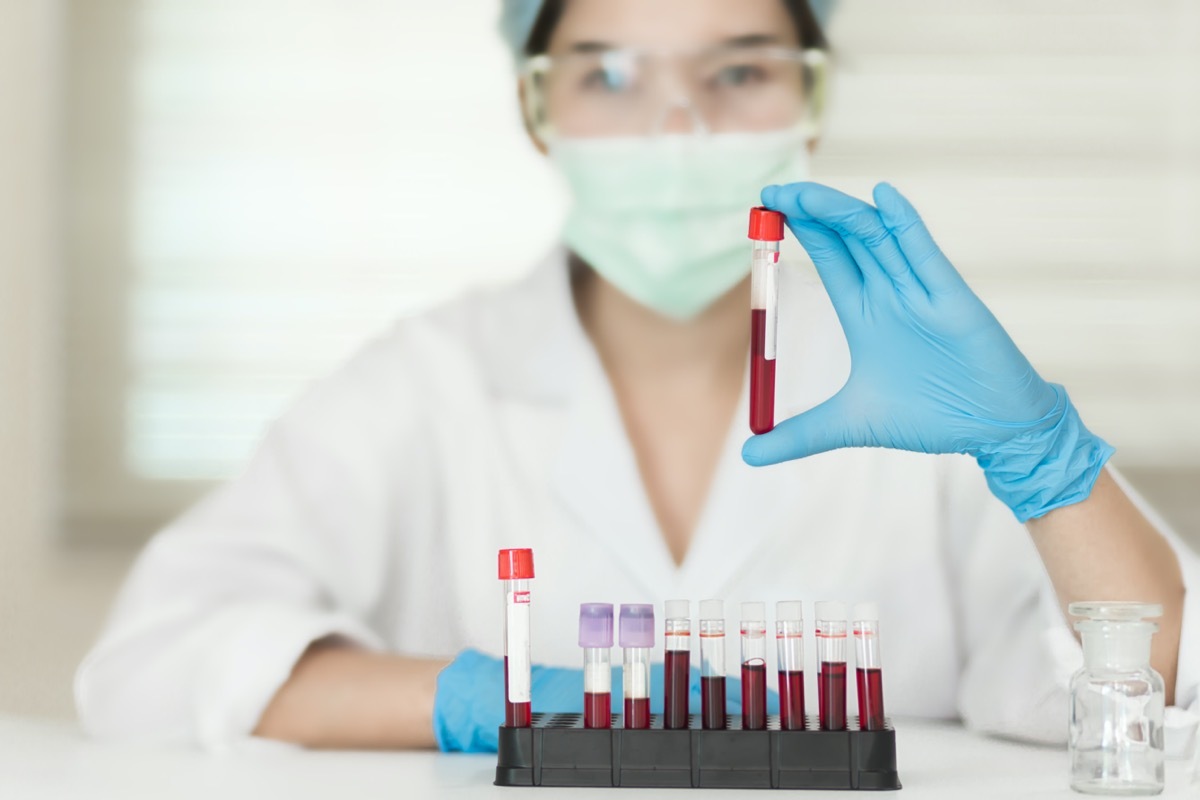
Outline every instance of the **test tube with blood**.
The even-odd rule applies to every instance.
[[[623,669],[622,673],[624,701],[623,727],[629,729],[644,729],[650,727],[651,655],[654,639],[654,615],[653,606],[648,604],[624,604],[620,606],[619,629],[619,643],[623,650]]]
[[[777,283],[780,242],[783,238],[784,214],[759,207],[750,210],[749,237],[753,241],[751,261],[751,348],[750,371],[750,428],[754,434],[766,433],[774,428],[778,288]]]
[[[724,603],[719,599],[701,600],[699,611],[699,626],[701,669],[701,692],[702,726],[706,729],[725,729],[727,720],[726,714],[725,633]]]
[[[579,646],[583,648],[584,708],[584,728],[611,728],[611,648],[613,644],[613,605],[603,603],[585,603],[580,605],[579,632]]]
[[[740,632],[741,636],[742,718],[742,728],[746,730],[764,730],[767,724],[766,703],[766,639],[765,604],[761,602],[744,602],[741,606]]]
[[[505,721],[505,727],[529,727],[531,723],[531,696],[530,586],[529,582],[534,576],[532,549],[517,549],[503,549],[499,551],[499,577],[502,582],[505,601],[504,638]]]
[[[689,727],[690,663],[690,604],[688,600],[667,600],[664,605],[665,658],[664,673],[664,729],[685,729]]]
[[[885,728],[883,698],[878,609],[876,603],[857,603],[853,610],[853,631],[856,647],[856,671],[860,726],[861,730],[881,730]]]
[[[847,611],[844,603],[828,601],[815,603],[816,628],[815,633],[818,653],[818,694],[820,726],[822,730],[843,730],[846,726],[846,623]]]
[[[782,730],[804,730],[806,723],[805,718],[803,634],[803,610],[801,601],[779,601],[776,606],[776,628],[778,671],[778,689],[780,700],[780,726]]]

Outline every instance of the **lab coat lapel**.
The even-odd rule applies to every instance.
[[[741,573],[782,526],[779,516],[784,507],[783,500],[797,489],[787,480],[788,466],[757,468],[749,467],[741,458],[742,445],[750,435],[749,426],[748,380],[744,383],[741,399],[726,438],[705,506],[680,571],[677,593],[690,598],[723,597],[728,587],[741,579]]]
[[[665,588],[674,581],[675,566],[660,532],[643,485],[638,467],[609,382],[594,350],[581,332],[572,396],[560,449],[554,464],[552,483],[555,493],[583,530],[610,548],[643,589],[647,601],[657,601]]]

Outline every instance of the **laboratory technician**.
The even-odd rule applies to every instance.
[[[575,633],[579,602],[720,598],[764,600],[878,600],[886,639],[885,687],[889,714],[961,719],[973,729],[1044,741],[1065,740],[1067,679],[1082,661],[1064,606],[1080,599],[1135,599],[1163,604],[1152,664],[1164,676],[1168,704],[1196,705],[1200,671],[1200,564],[1106,465],[1113,449],[1078,416],[1065,389],[1038,375],[936,245],[919,215],[896,189],[880,183],[869,203],[804,180],[817,131],[827,46],[820,28],[828,5],[785,0],[505,0],[501,24],[517,59],[519,93],[529,134],[573,190],[562,246],[518,284],[474,294],[399,324],[301,397],[272,429],[248,469],[155,536],[141,555],[74,687],[82,723],[93,736],[181,740],[220,748],[252,734],[322,747],[494,748],[503,702],[497,549],[533,547],[534,710],[578,710],[582,692]],[[781,277],[779,426],[747,441],[748,268],[746,213],[759,199],[779,212],[816,267],[794,263]],[[465,188],[463,212],[480,215],[504,200]]]

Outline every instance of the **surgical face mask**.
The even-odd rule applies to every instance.
[[[799,181],[808,178],[808,134],[798,128],[766,133],[700,134],[618,138],[558,139],[550,145],[550,155],[569,185],[574,200],[563,231],[564,242],[603,277],[633,299],[662,314],[682,321],[695,316],[748,275],[747,216],[750,208],[759,204],[759,192],[766,185]]]

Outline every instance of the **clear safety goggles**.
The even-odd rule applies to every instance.
[[[824,97],[826,54],[820,49],[800,49],[770,45],[728,45],[684,55],[632,49],[600,49],[556,56],[540,55],[529,59],[522,70],[525,118],[531,130],[545,141],[557,136],[583,138],[652,135],[679,131],[678,125],[695,132],[761,132],[804,126],[817,135]]]

